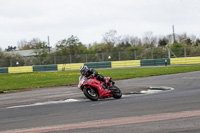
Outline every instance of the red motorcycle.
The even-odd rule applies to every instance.
[[[116,83],[112,81],[111,78],[107,77],[106,78],[107,82],[108,80],[109,82],[107,86],[104,82],[102,82],[96,79],[96,77],[94,77],[90,78],[90,79],[84,76],[80,76],[79,79],[79,81],[78,88],[83,91],[84,95],[89,99],[93,101],[97,101],[100,98],[105,98],[112,97],[116,99],[120,99],[122,97],[122,93],[120,89],[116,86],[114,84]]]

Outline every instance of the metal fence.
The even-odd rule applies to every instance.
[[[9,56],[2,58],[0,58],[0,67],[4,67],[23,66],[42,65],[57,64],[62,64],[77,63],[96,62],[116,61],[129,60],[136,60],[149,59],[153,59],[168,58],[168,49],[164,48],[159,48],[161,49],[145,49],[141,50],[123,51],[112,52],[106,53],[106,52],[91,54],[84,54],[70,55],[64,56],[52,55],[48,55],[45,57],[36,56],[28,57],[23,57],[19,55],[15,55]],[[175,49],[173,52],[178,57],[183,57],[200,56],[200,51],[197,52],[191,55],[191,54],[188,49],[183,49],[181,52],[180,49],[177,53]],[[174,54],[171,54],[172,59],[173,58]]]

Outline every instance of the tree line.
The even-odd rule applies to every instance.
[[[15,51],[17,46],[10,46],[4,51],[0,50],[0,67],[9,66],[11,65],[15,66],[15,62],[18,60],[19,64],[24,65],[31,65],[68,63],[91,62],[108,61],[123,60],[146,59],[168,58],[168,45],[174,54],[171,56],[184,57],[185,55],[190,56],[200,56],[200,39],[193,35],[189,36],[186,33],[182,34],[176,34],[174,39],[172,34],[164,36],[154,36],[152,32],[146,32],[142,38],[136,36],[124,35],[118,35],[117,30],[110,30],[103,35],[103,38],[101,43],[94,42],[93,44],[86,45],[81,42],[77,36],[72,35],[68,38],[60,40],[56,44],[56,51],[51,51],[51,47],[49,46],[48,42],[35,38],[29,41],[21,40],[17,45],[18,50],[33,50],[36,55],[35,57],[28,57],[24,58],[19,55],[15,55],[6,53],[4,52]]]

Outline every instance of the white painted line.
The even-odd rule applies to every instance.
[[[141,91],[141,93],[148,94],[158,93],[164,90],[147,90],[145,91]]]
[[[161,86],[157,87],[159,86],[153,87],[151,85],[150,89],[155,88],[162,88],[168,90],[174,90],[174,88],[165,86]]]
[[[141,93],[148,94],[152,94],[161,92],[166,91],[170,91],[174,90],[174,88],[165,86],[162,86],[158,87],[150,87],[150,89],[149,90],[141,91]],[[158,90],[150,90],[154,88],[158,88]],[[161,90],[163,89],[159,90],[159,88],[167,89],[165,90]]]
[[[161,86],[160,88],[164,88],[170,90],[174,90],[174,88],[165,86]]]
[[[68,100],[55,101],[51,101],[45,102],[37,103],[26,105],[21,105],[15,106],[7,107],[7,109],[16,108],[29,107],[34,106],[47,105],[52,104],[63,103],[76,102],[80,100],[74,99],[66,99]]]
[[[74,102],[83,101],[83,99],[66,99],[68,100],[53,101],[43,102],[31,104],[26,105],[22,105],[14,106],[6,107],[7,109],[18,108],[29,107],[36,106],[45,105],[54,104],[63,103],[67,103]],[[148,89],[150,90],[141,91],[140,93],[146,94],[150,94],[162,92],[164,90],[154,90]],[[149,87],[152,88],[166,88],[168,92],[169,91],[174,90],[174,88],[163,86],[159,86],[161,87]],[[92,104],[91,106],[95,106],[99,104],[104,104],[109,102],[110,101],[105,101],[107,102],[104,102],[96,104]],[[124,95],[121,97],[128,97],[132,95],[130,95]],[[87,100],[89,99],[84,99]]]

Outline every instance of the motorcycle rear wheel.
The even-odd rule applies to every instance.
[[[83,91],[84,95],[89,99],[93,101],[97,101],[99,98],[98,93],[92,88],[84,88]]]
[[[113,97],[116,99],[120,99],[122,97],[122,93],[120,89],[116,86],[115,85],[113,86],[115,90],[114,89]]]

